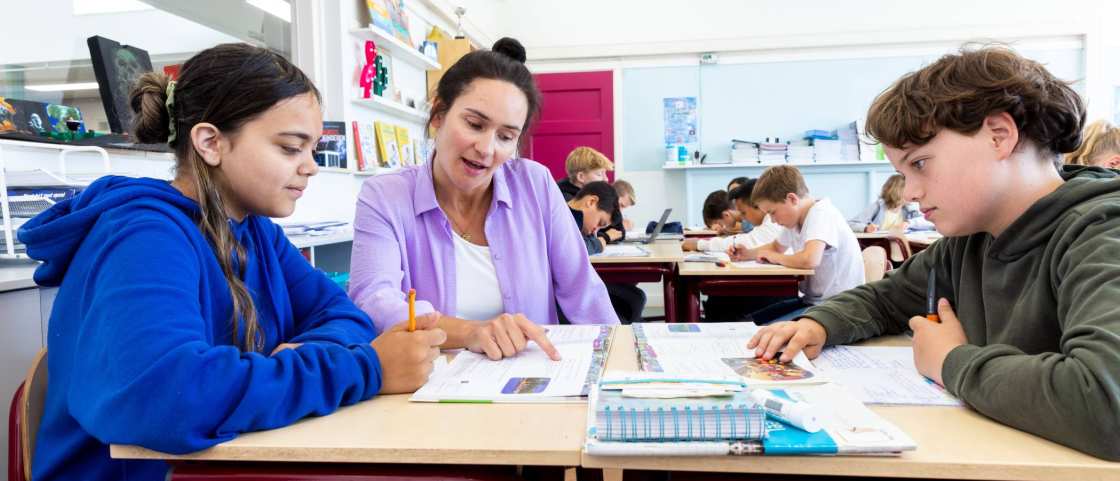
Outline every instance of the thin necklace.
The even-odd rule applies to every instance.
[[[465,229],[461,228],[450,215],[447,215],[448,220],[452,223],[453,228],[459,233],[460,237],[469,242],[472,240],[472,234]]]

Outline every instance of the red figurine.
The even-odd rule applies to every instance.
[[[373,95],[382,96],[388,84],[388,68],[384,64],[384,57],[378,54],[375,42],[366,40],[365,45],[365,63],[359,77],[359,84],[363,91],[363,98],[370,98],[372,89]]]
[[[366,40],[365,45],[365,63],[361,71],[359,78],[359,83],[363,90],[363,98],[370,98],[373,86],[378,73],[378,69],[376,64],[377,52],[375,42]]]

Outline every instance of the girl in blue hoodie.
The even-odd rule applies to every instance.
[[[74,199],[58,204],[26,224],[18,233],[30,256],[44,262],[34,275],[40,285],[60,287],[50,320],[48,343],[49,385],[32,468],[35,480],[164,480],[168,466],[160,461],[110,459],[109,444],[128,444],[176,454],[200,450],[234,438],[238,433],[281,427],[309,415],[323,415],[381,392],[408,392],[424,383],[446,334],[437,329],[406,330],[396,326],[378,335],[370,319],[349,300],[343,290],[309,265],[269,218],[288,216],[317,169],[311,154],[323,127],[319,93],[302,71],[268,50],[241,44],[226,44],[203,51],[184,63],[178,83],[154,72],[141,77],[130,96],[138,142],[167,142],[176,154],[176,174],[173,181],[112,177],[100,178]],[[422,327],[434,326],[435,314],[418,320]]]

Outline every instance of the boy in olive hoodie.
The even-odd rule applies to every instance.
[[[1003,423],[1108,460],[1120,460],[1120,187],[1115,171],[1090,167],[1055,170],[1054,159],[1078,147],[1085,109],[1077,94],[1037,63],[998,46],[943,56],[938,62],[903,77],[874,101],[868,115],[868,132],[882,143],[892,164],[906,179],[904,198],[919,202],[923,214],[946,236],[884,279],[849,290],[808,311],[800,319],[763,328],[748,344],[760,357],[788,360],[801,351],[814,358],[823,347],[912,330],[915,362],[919,372],[942,385],[976,411]],[[929,271],[935,271],[940,323],[926,319],[926,290]]]

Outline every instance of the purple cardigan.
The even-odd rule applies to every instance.
[[[534,161],[515,157],[496,170],[493,177],[493,201],[486,219],[485,229],[506,313],[521,313],[537,324],[558,324],[557,302],[572,324],[618,324],[604,284],[591,265],[578,228],[547,168]],[[371,316],[379,331],[407,319],[407,292],[411,287],[417,290],[417,316],[435,310],[452,315],[456,310],[456,278],[451,225],[435,197],[431,163],[366,180],[357,199],[349,294],[358,306]]]

